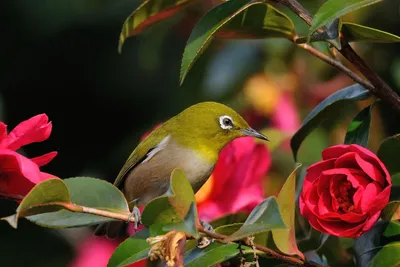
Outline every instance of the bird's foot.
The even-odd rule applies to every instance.
[[[136,232],[138,225],[138,224],[142,224],[141,218],[141,214],[139,208],[135,206],[134,206],[131,213],[128,218],[128,220],[129,222],[132,217],[134,218],[134,228],[135,232]]]
[[[197,243],[197,247],[200,248],[204,248],[208,246],[213,242],[215,241],[215,239],[207,236],[203,236],[201,237],[200,237]],[[215,231],[211,225],[212,224],[206,223],[208,222],[202,221],[200,219],[200,223],[204,230],[211,232],[215,232]]]

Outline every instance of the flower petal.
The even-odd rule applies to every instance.
[[[330,169],[334,167],[334,159],[332,160],[320,161],[309,166],[306,171],[307,173],[304,180],[303,185],[303,191],[307,191],[310,187],[313,182],[320,177],[321,173],[326,170]]]
[[[326,233],[337,236],[354,238],[359,236],[363,233],[360,231],[363,227],[365,223],[358,223],[354,224],[348,223],[342,221],[336,222],[327,221],[318,219],[318,222],[321,228],[325,230]]]
[[[22,122],[15,127],[9,134],[9,135],[0,142],[0,148],[7,148],[11,150],[16,150],[25,145],[36,142],[40,142],[46,140],[49,136],[51,132],[52,128],[51,122],[48,122],[48,118],[46,114],[40,114]]]
[[[0,122],[0,143],[5,137],[6,139],[7,133],[7,125],[2,122]]]
[[[54,151],[52,152],[50,152],[41,156],[35,157],[30,159],[40,167],[45,165],[49,163],[50,161],[54,159],[54,158],[58,153]]]
[[[365,160],[361,157],[358,155],[357,154],[355,158],[357,163],[364,172],[373,180],[379,182],[383,187],[385,184],[385,179],[380,169],[376,168],[373,164]]]
[[[21,155],[14,151],[6,149],[0,149],[0,191],[7,194],[19,195],[23,196],[27,194],[35,184],[36,184],[51,177],[46,173],[42,173],[37,165],[29,159]]]
[[[375,210],[376,205],[380,205],[380,203],[377,203],[376,200],[378,194],[384,190],[378,182],[374,182],[369,184],[368,184],[365,189],[364,193],[361,200],[361,209],[363,213],[366,213],[372,210]]]
[[[344,154],[340,156],[339,156],[335,162],[335,168],[345,168],[358,169],[359,167],[355,160],[356,153],[354,152],[348,152]]]

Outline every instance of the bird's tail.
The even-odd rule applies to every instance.
[[[111,222],[103,223],[97,226],[94,232],[95,236],[106,236],[111,239],[113,239],[127,235],[127,223],[122,221],[113,221]]]

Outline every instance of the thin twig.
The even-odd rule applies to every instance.
[[[388,103],[396,110],[400,113],[400,96],[378,76],[378,74],[371,69],[365,62],[352,48],[347,41],[341,38],[341,47],[343,48],[337,50],[351,63],[355,66],[366,79],[368,79],[372,86],[373,87],[365,87],[378,97]],[[300,3],[295,0],[264,0],[269,1],[284,5],[301,18],[308,24],[311,25],[313,20],[312,14],[305,9]],[[337,68],[342,71],[354,80],[356,74],[352,74],[350,76],[350,72],[346,72],[343,68]],[[320,55],[314,54],[316,56],[335,67],[338,65],[333,65],[334,61],[327,61],[320,57]]]
[[[302,260],[295,257],[290,256],[281,254],[275,251],[263,246],[254,243],[254,247],[258,250],[263,252],[268,256],[286,263],[297,266],[308,267],[322,267],[324,266],[313,262],[305,261]],[[198,230],[203,233],[219,242],[226,243],[224,240],[227,236],[213,232],[208,231],[201,227],[199,227]],[[251,247],[252,245],[248,238],[246,238],[243,240],[246,245]]]
[[[372,85],[372,84],[367,81],[363,80],[362,78],[342,64],[341,62],[330,57],[321,52],[310,45],[308,44],[298,44],[298,46],[302,48],[308,52],[334,67],[348,76],[353,80],[361,85],[365,88],[371,91],[375,91],[376,90]]]
[[[119,213],[110,211],[100,210],[99,209],[82,206],[71,203],[61,202],[54,202],[50,203],[45,203],[51,205],[57,205],[61,206],[70,211],[75,212],[86,213],[114,219],[133,223],[134,219],[129,212],[123,213]],[[307,267],[321,267],[323,266],[312,262],[304,261],[295,257],[283,255],[268,248],[255,244],[254,245],[255,248],[260,251],[271,257],[281,261],[287,263],[298,266]],[[210,237],[215,239],[220,242],[227,243],[223,241],[227,236],[205,230],[201,225],[198,225],[198,230],[204,234]],[[247,237],[243,240],[246,245],[251,246],[250,242]]]

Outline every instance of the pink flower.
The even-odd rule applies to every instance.
[[[252,137],[243,137],[234,140],[221,151],[218,161],[210,179],[206,183],[196,194],[197,205],[200,219],[206,221],[210,221],[229,214],[240,212],[249,212],[264,199],[264,195],[262,181],[264,177],[271,165],[271,157],[267,148],[263,143],[257,143]]]
[[[355,238],[370,230],[379,218],[381,211],[387,204],[389,200],[392,184],[391,178],[389,173],[384,165],[376,155],[367,149],[358,145],[352,144],[350,145],[337,145],[326,148],[322,153],[323,160],[316,163],[308,167],[304,181],[303,188],[300,198],[300,211],[302,215],[308,219],[310,223],[316,230],[333,235]]]
[[[109,239],[105,237],[91,236],[82,243],[77,247],[78,252],[77,255],[73,261],[69,266],[72,267],[106,267],[111,256],[119,244],[119,241]],[[146,266],[145,260],[137,262],[126,266],[135,267],[142,267]]]
[[[31,143],[41,142],[47,139],[50,135],[52,128],[51,122],[48,122],[48,117],[44,114],[40,114],[20,123],[7,136],[7,125],[0,121],[0,195],[18,199],[26,195],[34,185],[44,180],[51,178],[58,178],[53,175],[40,171],[39,167],[46,165],[57,155],[57,152],[51,152],[35,158],[30,159],[16,152],[20,148]]]

